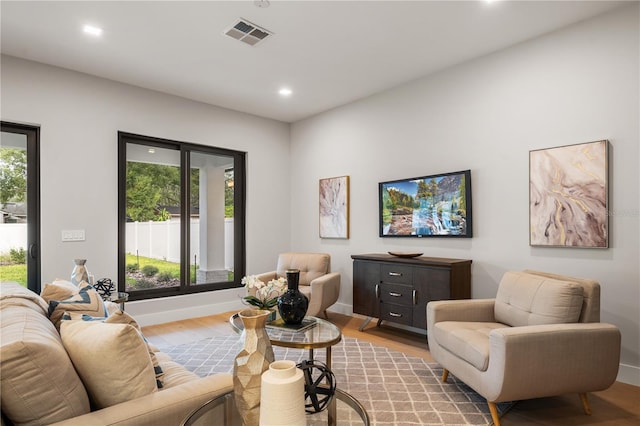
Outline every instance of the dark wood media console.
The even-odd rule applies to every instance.
[[[429,257],[405,258],[384,254],[351,255],[353,262],[353,312],[368,317],[360,328],[361,332],[372,318],[378,318],[378,326],[383,321],[387,321],[419,328],[426,329],[426,305],[430,300],[464,299],[470,298],[471,260]]]

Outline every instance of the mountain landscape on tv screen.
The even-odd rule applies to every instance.
[[[452,174],[443,176],[392,182],[383,184],[382,193],[382,204],[383,236],[465,236],[467,232],[467,198],[464,174]]]

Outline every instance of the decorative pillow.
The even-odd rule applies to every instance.
[[[71,282],[59,279],[55,279],[52,283],[45,283],[40,295],[47,303],[52,300],[64,300],[75,295],[79,293],[79,287],[72,283]]]
[[[154,372],[156,377],[157,387],[162,389],[163,385],[162,381],[164,374],[153,349],[143,334],[140,327],[133,317],[125,312],[119,310],[108,317],[93,317],[86,314],[74,312],[65,312],[63,315],[62,320],[71,320],[96,321],[113,324],[128,324],[134,327],[139,332],[146,344],[154,368]]]
[[[103,301],[99,294],[87,283],[84,282],[80,284],[78,293],[63,300],[50,300],[48,309],[49,317],[53,324],[59,329],[62,316],[66,312],[74,312],[85,313],[92,316],[101,317],[105,317],[108,315]]]
[[[157,391],[154,369],[145,343],[139,332],[133,326],[126,324],[110,324],[98,321],[61,321],[61,337],[64,346],[89,395],[91,401],[97,410],[150,394]]]

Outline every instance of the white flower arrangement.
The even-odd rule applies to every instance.
[[[287,286],[287,280],[283,277],[270,280],[266,284],[254,275],[243,277],[241,283],[248,288],[256,288],[255,295],[244,296],[244,300],[249,304],[255,306],[261,309],[272,309],[277,303],[278,297],[283,293]]]

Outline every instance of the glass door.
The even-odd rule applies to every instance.
[[[38,293],[40,289],[40,209],[39,158],[39,127],[11,123],[2,121],[1,125],[0,144],[0,236],[0,281],[16,282]]]

